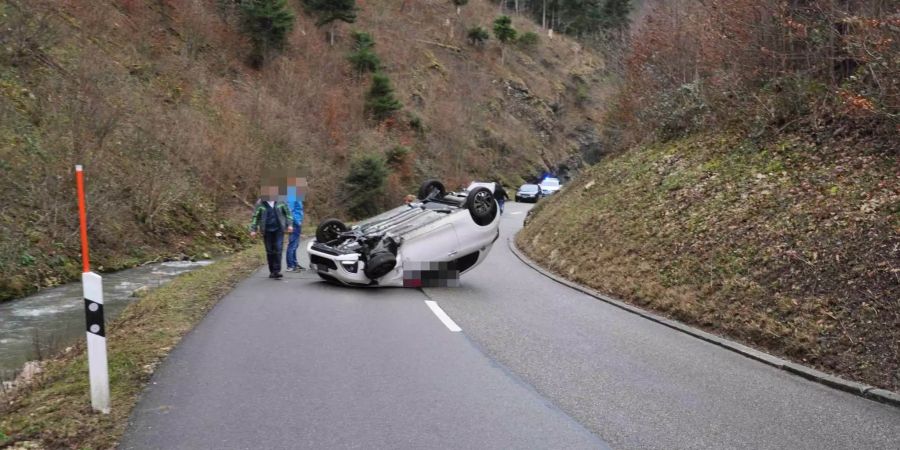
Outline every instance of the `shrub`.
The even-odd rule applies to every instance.
[[[411,128],[419,133],[423,133],[425,131],[425,127],[423,122],[421,118],[417,114],[410,113],[408,123]]]
[[[532,32],[526,32],[521,35],[518,39],[518,45],[526,49],[532,49],[536,47],[539,42],[539,37],[536,33]]]
[[[655,123],[657,127],[656,133],[659,138],[665,141],[677,138],[697,130],[701,129],[709,109],[702,93],[700,81],[692,83],[685,84],[674,90],[660,93],[653,106],[642,112],[639,116],[643,118],[645,122]]]
[[[378,213],[381,207],[380,203],[383,198],[388,171],[383,158],[372,154],[362,156],[351,163],[350,169],[345,181],[348,203],[348,210],[353,218],[369,217]]]
[[[473,45],[483,46],[490,36],[487,30],[479,26],[469,28],[467,35],[469,43]]]
[[[390,149],[386,152],[386,162],[390,167],[395,169],[406,161],[406,159],[410,152],[410,148],[403,146],[397,146]]]

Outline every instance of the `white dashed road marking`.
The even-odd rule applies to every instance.
[[[443,323],[451,332],[460,332],[461,328],[443,311],[435,301],[425,300],[425,302],[432,311]]]

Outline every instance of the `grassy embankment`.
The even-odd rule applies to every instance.
[[[787,358],[856,380],[896,391],[900,389],[900,164],[896,150],[875,148],[865,142],[821,142],[795,135],[782,136],[777,142],[757,143],[727,134],[711,134],[635,149],[597,164],[556,197],[541,204],[527,227],[517,236],[517,244],[531,257],[567,278],[676,319],[748,343]]]
[[[33,383],[4,398],[0,410],[0,447],[27,448],[113,448],[125,430],[128,418],[139,394],[159,363],[180,340],[237,283],[264,263],[260,246],[227,257],[211,265],[180,276],[167,285],[153,291],[128,307],[109,327],[108,335],[112,412],[108,415],[94,414],[90,408],[87,362],[83,343],[45,364],[44,370]]]

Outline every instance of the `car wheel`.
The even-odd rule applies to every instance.
[[[438,180],[432,179],[424,182],[421,186],[418,193],[418,198],[421,200],[425,200],[438,198],[442,198],[447,194],[444,185]]]
[[[341,221],[337,219],[327,219],[319,224],[316,231],[316,239],[318,242],[325,243],[337,240],[340,236],[340,234],[348,230],[348,227]]]
[[[374,280],[382,277],[388,274],[396,265],[396,257],[392,254],[388,252],[380,252],[371,256],[366,263],[364,273],[369,279]]]
[[[498,205],[492,193],[488,188],[480,187],[473,190],[467,195],[466,206],[476,224],[483,226],[488,225],[493,222],[497,215],[498,211]]]

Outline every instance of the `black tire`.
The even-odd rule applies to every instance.
[[[432,179],[424,182],[420,187],[418,194],[418,199],[422,200],[435,199],[443,198],[446,194],[445,186],[438,180]]]
[[[317,242],[324,243],[330,242],[338,239],[341,233],[347,231],[348,227],[341,221],[337,219],[327,219],[319,224],[316,231],[316,238]]]
[[[380,252],[371,256],[366,263],[364,273],[370,280],[374,280],[383,277],[396,267],[396,257],[392,254],[388,252]]]
[[[492,223],[497,216],[499,208],[497,202],[494,198],[493,193],[488,189],[484,187],[478,187],[468,193],[465,204],[471,216],[475,223],[481,226],[486,226]]]

